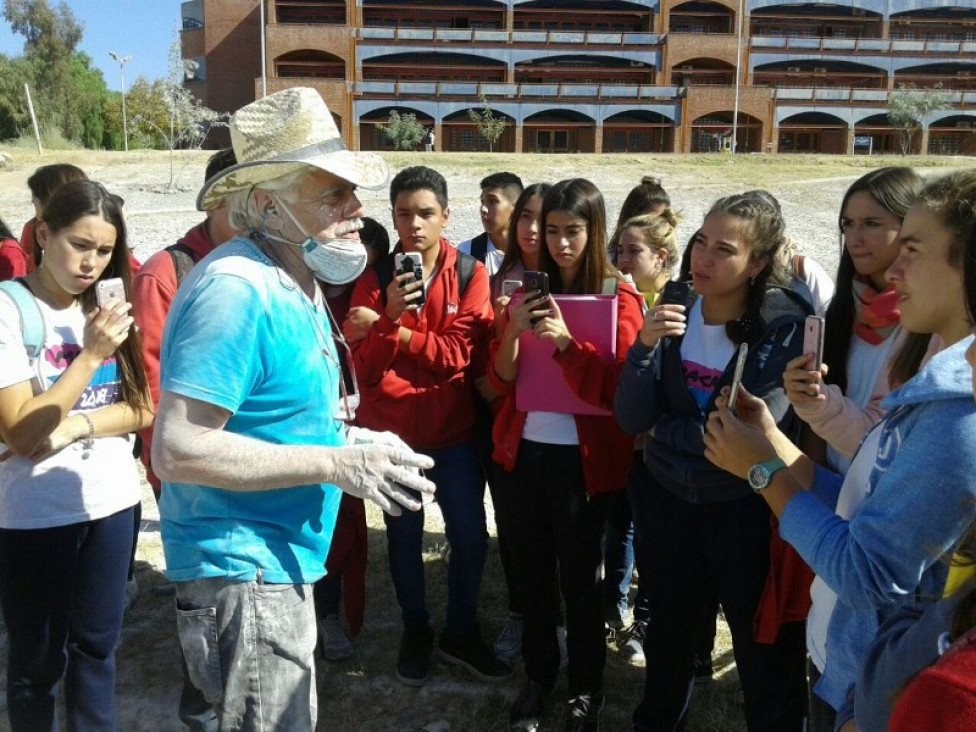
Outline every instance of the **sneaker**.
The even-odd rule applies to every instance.
[[[644,642],[647,625],[647,621],[635,621],[631,626],[624,631],[627,639],[620,648],[620,653],[622,657],[626,662],[636,664],[641,664],[645,662],[644,649]]]
[[[511,708],[509,716],[509,732],[536,732],[539,728],[545,712],[547,693],[540,685],[530,680],[526,682]]]
[[[482,681],[496,681],[509,678],[512,674],[512,669],[509,664],[495,657],[487,645],[482,639],[478,630],[474,629],[468,633],[459,635],[446,630],[441,634],[438,646],[438,656],[448,663],[465,669],[473,676]]]
[[[342,620],[338,614],[333,613],[328,615],[318,623],[318,632],[319,646],[323,658],[329,661],[341,661],[352,657],[354,652],[353,647],[344,630]]]
[[[424,684],[429,675],[434,636],[432,629],[428,626],[414,629],[405,629],[401,641],[396,667],[396,679],[407,686],[420,686]]]
[[[564,728],[565,732],[598,732],[601,728],[601,719],[606,695],[601,691],[597,692],[585,693],[577,696],[569,700],[569,716]]]
[[[123,613],[126,613],[132,606],[139,594],[139,587],[135,578],[127,580],[123,598]]]
[[[511,614],[501,630],[494,644],[494,650],[495,656],[504,661],[509,662],[520,652],[521,648],[523,628],[523,623],[521,615],[515,614]]]
[[[713,669],[711,658],[696,659],[694,671],[694,683],[697,685],[706,685],[714,682]]]
[[[623,610],[617,604],[609,604],[605,606],[604,614],[606,626],[614,631],[619,631],[623,629],[627,626],[626,617],[627,613],[625,604]]]

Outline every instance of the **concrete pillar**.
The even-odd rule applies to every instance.
[[[435,120],[434,125],[434,132],[435,136],[434,151],[436,152],[445,150],[445,141],[442,135],[442,125],[441,121]]]
[[[594,153],[599,154],[603,152],[603,125],[595,125],[594,149]]]
[[[855,129],[853,125],[849,127],[847,134],[846,151],[847,154],[853,154],[854,150]]]
[[[523,125],[519,124],[515,127],[514,134],[514,152],[518,153],[523,152],[523,137],[524,129]]]

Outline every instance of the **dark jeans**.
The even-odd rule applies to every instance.
[[[646,471],[640,450],[635,452],[626,490],[608,494],[606,526],[604,538],[604,574],[603,585],[604,607],[608,611],[614,608],[622,619],[626,616],[629,592],[635,561],[635,537],[631,495],[635,472]],[[638,578],[638,589],[635,597],[633,617],[635,621],[647,621],[649,616],[649,603],[646,590],[647,584]]]
[[[7,701],[11,730],[36,732],[59,729],[55,707],[59,683],[63,678],[68,730],[115,730],[115,655],[122,622],[123,599],[131,549],[134,511],[130,508],[101,519],[45,529],[18,530],[0,529],[0,603],[8,632]]]
[[[644,697],[634,714],[634,723],[647,730],[674,730],[686,712],[701,624],[687,619],[701,617],[712,587],[723,608],[731,631],[736,664],[745,699],[745,714],[749,732],[789,732],[802,729],[806,708],[804,660],[805,650],[803,623],[790,623],[782,627],[776,645],[763,645],[753,641],[753,618],[766,581],[769,565],[769,509],[759,496],[714,503],[688,504],[650,479],[645,489],[636,493],[635,517],[640,539],[641,573],[648,578],[651,615],[645,638],[646,671]]]
[[[816,694],[813,689],[822,675],[813,662],[808,657],[807,662],[809,701],[809,715],[807,732],[834,732],[837,714],[836,710]]]
[[[325,619],[329,614],[339,614],[342,593],[342,576],[338,574],[329,574],[314,583],[313,591],[316,619]]]
[[[500,488],[509,492],[504,504],[511,507],[508,517],[517,587],[524,600],[522,651],[528,678],[550,691],[554,687],[561,662],[556,630],[559,619],[558,595],[553,586],[557,573],[566,608],[569,696],[602,689],[606,651],[600,574],[602,557],[601,544],[606,508],[604,497],[591,498],[586,495],[578,446],[540,444],[522,439],[515,470]]]
[[[421,451],[434,459],[436,466],[426,471],[426,477],[437,485],[436,500],[443,514],[447,539],[451,552],[448,573],[447,629],[454,634],[466,634],[477,626],[477,604],[487,551],[487,534],[484,504],[484,478],[473,442],[449,448]],[[422,549],[424,513],[422,509],[415,512],[406,510],[399,518],[385,514],[391,573],[404,624],[408,629],[429,626]]]

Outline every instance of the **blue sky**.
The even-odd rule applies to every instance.
[[[168,52],[177,28],[181,25],[180,0],[67,0],[75,16],[84,26],[84,33],[79,48],[91,57],[95,66],[101,69],[109,89],[119,91],[121,84],[118,64],[108,56],[110,50],[121,56],[132,56],[124,70],[127,89],[138,76],[144,76],[151,80],[168,75]],[[23,55],[23,37],[12,33],[9,25],[0,17],[0,53],[10,56]],[[56,6],[58,0],[49,0],[49,4]]]

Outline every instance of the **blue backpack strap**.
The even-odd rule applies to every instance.
[[[21,282],[14,280],[0,282],[0,290],[9,296],[18,310],[21,321],[21,330],[27,356],[32,365],[40,354],[44,342],[45,328],[42,314],[38,305],[28,288]]]

